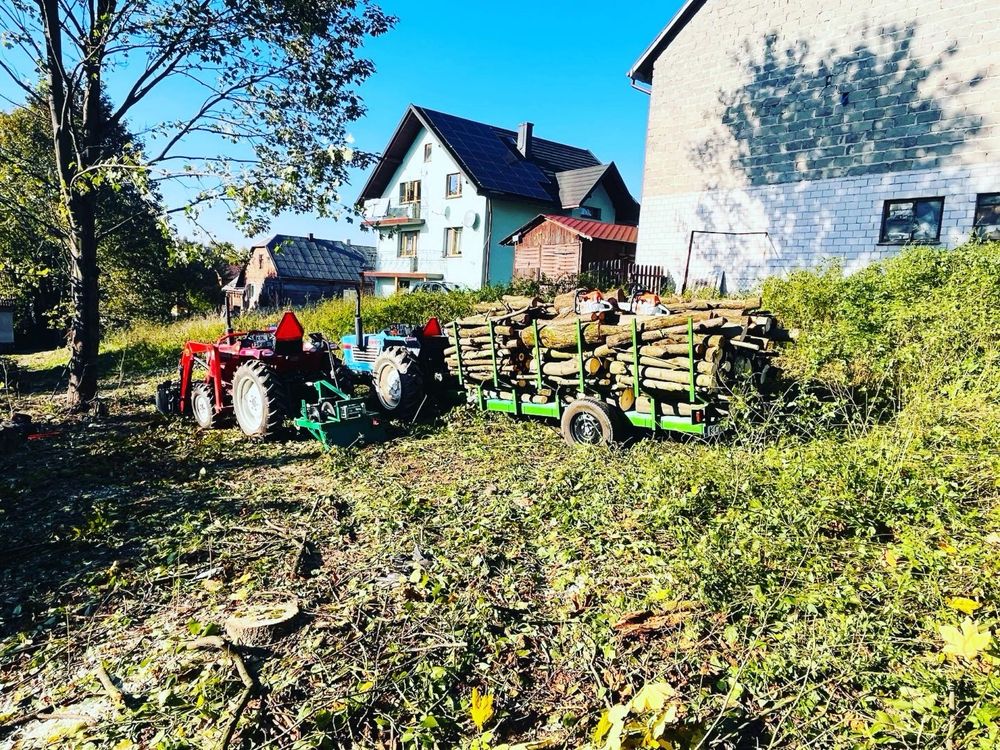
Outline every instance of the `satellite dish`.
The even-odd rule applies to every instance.
[[[479,216],[477,212],[471,210],[465,213],[463,222],[466,227],[471,229],[475,229],[477,225],[479,220]]]

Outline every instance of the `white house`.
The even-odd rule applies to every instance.
[[[500,242],[540,214],[563,214],[613,223],[636,224],[639,208],[614,164],[603,165],[590,151],[535,137],[530,122],[513,131],[410,105],[359,197],[365,209],[366,224],[378,232],[376,270],[366,275],[375,280],[377,294],[384,296],[407,287],[415,280],[442,280],[471,288],[510,281],[513,271],[513,249]]]
[[[732,290],[756,285],[762,278],[836,257],[848,271],[889,256],[908,243],[954,245],[974,234],[1000,235],[1000,78],[996,56],[1000,45],[1000,4],[995,0],[967,0],[956,4],[934,0],[795,0],[688,0],[628,73],[635,86],[651,94],[637,263],[665,265],[680,284],[725,286]]]

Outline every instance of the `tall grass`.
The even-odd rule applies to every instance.
[[[180,350],[185,341],[213,341],[224,333],[225,323],[219,315],[186,319],[167,325],[139,321],[129,329],[113,333],[105,341],[102,348],[105,370],[122,367],[126,372],[136,374],[167,369],[176,365]],[[462,291],[447,293],[414,293],[383,298],[363,297],[362,310],[366,332],[380,330],[393,323],[422,323],[434,315],[444,322],[468,314],[477,301],[494,298],[504,292],[504,288],[492,287],[478,292]],[[329,300],[294,310],[308,333],[322,333],[333,341],[353,331],[355,304],[354,300]],[[232,321],[237,331],[261,330],[278,322],[281,311],[271,311],[240,316]]]

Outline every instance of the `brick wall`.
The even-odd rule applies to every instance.
[[[841,255],[852,266],[894,251],[877,244],[883,199],[947,193],[943,240],[957,242],[971,230],[975,192],[1000,191],[1000,55],[1000,3],[993,0],[947,2],[939,0],[814,1],[708,0],[654,64],[638,262],[663,264],[680,275],[691,230],[769,231],[772,239],[698,238],[695,261],[702,275],[751,280],[783,268],[812,264],[822,256]]]
[[[250,296],[249,303],[251,308],[256,306],[267,280],[277,276],[277,271],[266,247],[254,248],[246,268],[245,281],[246,286],[253,285],[253,292]]]

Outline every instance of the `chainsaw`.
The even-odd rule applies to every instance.
[[[581,290],[576,293],[574,304],[574,309],[577,315],[589,315],[592,321],[599,321],[603,322],[611,318],[616,318],[619,312],[618,303],[613,299],[606,299],[600,291],[594,290],[587,292]]]

